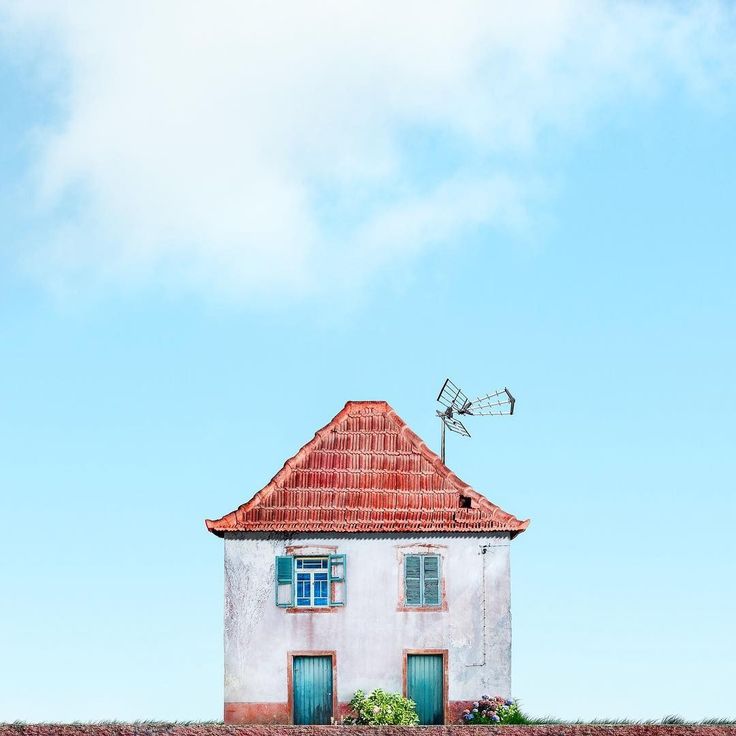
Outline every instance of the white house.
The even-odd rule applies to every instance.
[[[422,723],[444,723],[456,720],[463,706],[483,694],[511,696],[510,541],[530,524],[511,516],[461,481],[385,402],[350,402],[249,501],[221,519],[206,521],[207,529],[225,540],[225,722],[230,723],[325,723],[342,718],[355,691],[378,688],[406,694],[416,701]]]

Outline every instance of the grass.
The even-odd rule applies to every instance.
[[[106,720],[80,721],[62,722],[55,721],[47,722],[29,722],[18,720],[11,723],[0,723],[0,726],[15,726],[20,727],[29,725],[38,726],[110,726],[114,725],[121,726],[143,726],[167,728],[176,727],[203,726],[224,726],[223,720],[216,721],[212,720],[191,720],[163,721],[151,719],[140,719],[132,721],[124,721],[116,719],[108,719]]]
[[[522,725],[694,725],[736,725],[736,718],[708,718],[700,720],[690,721],[676,715],[668,715],[658,719],[599,718],[588,720],[566,720],[549,716],[537,717],[525,717]]]
[[[589,720],[566,720],[548,716],[538,717],[522,716],[518,723],[507,725],[599,725],[603,726],[618,725],[686,725],[690,726],[707,725],[736,725],[736,718],[708,718],[696,721],[689,721],[677,715],[670,714],[658,719],[651,719],[641,720],[621,718],[600,718]],[[41,726],[73,726],[77,725],[82,726],[92,725],[103,726],[111,725],[128,726],[142,726],[163,728],[201,726],[213,727],[225,725],[223,721],[203,720],[162,721],[147,719],[131,721],[109,720],[61,722],[39,722],[30,723],[18,720],[11,723],[0,723],[0,726],[23,727],[28,725]]]

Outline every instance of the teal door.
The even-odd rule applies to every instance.
[[[443,671],[443,655],[407,655],[407,696],[415,702],[421,725],[444,724]]]
[[[293,661],[293,723],[298,725],[305,724],[330,724],[333,713],[332,707],[333,701],[333,685],[332,658],[328,656],[294,656]]]

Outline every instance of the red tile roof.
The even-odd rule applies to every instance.
[[[529,520],[521,521],[492,503],[461,480],[443,464],[439,457],[414,433],[386,402],[374,401],[355,402],[350,402],[293,457],[289,459],[271,481],[248,502],[218,520],[206,520],[207,529],[221,537],[225,532],[246,531],[296,532],[476,532],[508,531],[514,536],[527,528]]]

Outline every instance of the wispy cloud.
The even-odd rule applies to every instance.
[[[540,135],[550,129],[573,135],[601,109],[624,102],[633,94],[648,94],[675,80],[695,94],[708,95],[734,73],[735,13],[730,3],[632,3],[561,0],[520,3],[462,0],[450,4],[358,2],[267,3],[212,0],[208,3],[52,1],[0,2],[4,39],[28,58],[60,69],[53,92],[61,114],[41,132],[37,169],[38,193],[53,224],[51,237],[33,253],[36,266],[62,280],[81,276],[85,283],[148,280],[206,292],[248,298],[270,293],[308,294],[321,288],[326,278],[349,284],[460,237],[469,229],[502,226],[525,219],[526,186],[515,174],[514,161],[533,162]],[[427,173],[412,142],[421,135],[453,153]]]

